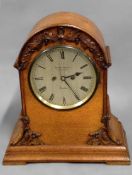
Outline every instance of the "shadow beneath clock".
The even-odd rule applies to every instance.
[[[13,129],[19,117],[20,112],[21,110],[21,106],[20,93],[18,89],[18,87],[16,91],[16,92],[10,102],[9,107],[8,105],[7,110],[0,124],[0,132],[2,136],[3,137],[5,138],[10,137],[13,131]]]

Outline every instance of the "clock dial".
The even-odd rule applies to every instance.
[[[69,109],[74,108],[81,105],[91,98],[96,88],[97,82],[97,72],[95,67],[88,56],[87,56],[79,49],[71,47],[65,46],[59,46],[57,47],[51,48],[42,52],[35,60],[31,66],[29,77],[31,88],[35,96],[43,103],[51,107],[58,109]]]

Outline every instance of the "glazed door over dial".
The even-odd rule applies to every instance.
[[[30,85],[33,92],[37,99],[41,101],[44,104],[56,109],[69,109],[77,107],[89,100],[95,91],[97,86],[97,71],[94,65],[89,57],[87,56],[79,49],[67,46],[56,46],[58,47],[50,48],[48,49],[43,51],[40,55],[38,55],[32,64],[30,69],[29,76]]]

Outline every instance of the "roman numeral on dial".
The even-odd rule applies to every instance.
[[[37,65],[37,66],[43,69],[46,69],[44,67],[38,64]]]
[[[92,77],[90,76],[84,76],[83,79],[92,79]]]
[[[65,107],[66,104],[66,100],[64,96],[63,98],[63,104]]]
[[[87,64],[84,65],[79,68],[82,69],[86,67],[87,66],[89,65]]]
[[[46,90],[46,86],[44,86],[39,89],[40,93],[42,93]]]
[[[49,100],[50,102],[53,101],[54,97],[54,94],[50,94],[52,95],[49,97]]]
[[[36,80],[43,80],[43,77],[35,77],[37,78],[33,78]]]
[[[87,90],[89,89],[83,86],[82,85],[80,89],[84,91],[85,92],[89,91]]]
[[[62,59],[65,59],[64,52],[65,51],[61,50],[60,53]]]
[[[78,54],[77,52],[73,59],[73,63],[74,62],[76,58],[78,55]]]
[[[51,62],[53,62],[53,59],[47,51],[46,54],[47,58],[48,57]]]

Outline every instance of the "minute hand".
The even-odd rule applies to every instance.
[[[73,93],[77,100],[81,100],[80,99],[78,96],[73,90],[67,81],[64,79],[64,81]]]

